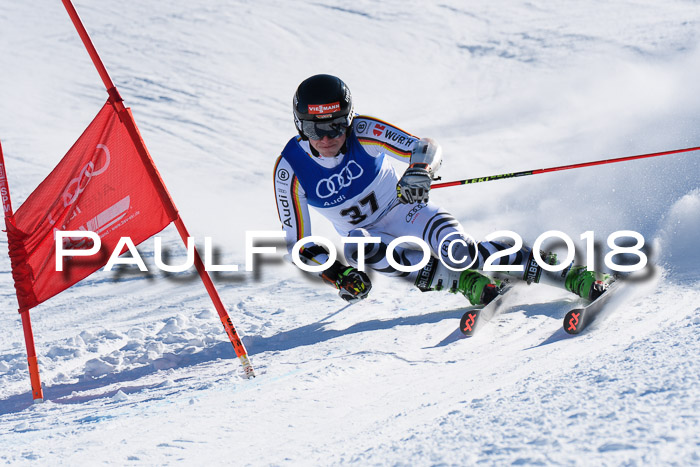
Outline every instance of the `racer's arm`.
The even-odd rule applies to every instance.
[[[274,171],[274,182],[275,196],[279,218],[285,235],[287,249],[290,254],[292,248],[298,240],[311,235],[311,225],[306,193],[301,186],[291,166],[281,155],[277,160]]]
[[[294,245],[301,239],[311,235],[311,229],[310,218],[306,194],[295,175],[291,166],[281,155],[275,164],[274,185],[279,218],[285,233],[287,249],[290,254]],[[365,273],[336,261],[319,275],[323,280],[339,290],[340,297],[347,301],[354,301],[366,298],[371,288],[371,283],[369,278]],[[310,242],[300,248],[300,258],[306,265],[317,265],[324,264],[329,260],[328,251],[323,247]]]
[[[408,168],[397,185],[397,198],[404,203],[428,203],[431,181],[437,178],[437,173],[442,163],[442,150],[439,144],[431,138],[419,138],[389,123],[367,116],[356,116],[353,122],[353,128],[358,139],[367,153],[374,156],[384,153],[409,164]]]
[[[410,159],[412,151],[419,138],[389,123],[375,118],[363,115],[357,115],[353,121],[353,130],[363,148],[369,155],[376,156],[383,153],[403,162],[408,163]]]

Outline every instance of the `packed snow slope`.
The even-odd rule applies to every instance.
[[[117,273],[99,272],[31,312],[46,402],[32,405],[23,336],[7,256],[0,257],[0,461],[11,464],[79,464],[392,465],[623,465],[700,465],[700,286],[698,236],[700,229],[700,154],[691,153],[433,191],[430,198],[454,214],[476,238],[507,228],[530,242],[552,228],[569,234],[583,255],[582,232],[595,231],[601,265],[608,235],[622,229],[642,233],[650,260],[645,276],[592,330],[573,338],[563,332],[562,316],[578,302],[566,293],[535,284],[512,293],[506,312],[472,338],[462,338],[456,328],[466,300],[449,294],[422,294],[409,285],[375,275],[371,298],[347,309],[334,291],[284,261],[281,253],[267,256],[253,272],[217,274],[216,282],[259,376],[244,381],[239,364],[200,282],[190,272],[170,277],[154,269],[148,275],[127,267]],[[446,156],[441,175],[447,181],[700,145],[700,3],[692,0],[429,2],[415,1],[190,1],[76,1],[76,7],[132,113],[187,226],[198,242],[212,236],[223,264],[243,264],[245,230],[279,230],[272,190],[272,165],[292,134],[291,99],[298,82],[315,73],[341,75],[353,92],[356,109],[441,141]],[[3,0],[0,13],[0,132],[15,209],[54,167],[108,97],[59,0]],[[161,233],[176,262],[185,259],[173,228]],[[340,243],[329,224],[316,215],[313,232]],[[139,248],[152,267],[152,240]]]

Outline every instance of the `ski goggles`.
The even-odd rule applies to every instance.
[[[302,133],[311,140],[319,140],[326,136],[332,139],[337,138],[344,134],[349,126],[347,117],[340,117],[338,118],[326,121],[318,121],[302,120],[301,123]]]

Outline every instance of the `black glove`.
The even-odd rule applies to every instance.
[[[432,178],[428,169],[428,164],[422,163],[414,163],[409,166],[397,184],[397,196],[400,202],[404,204],[419,203],[426,204],[429,199],[429,191],[431,186]]]
[[[366,298],[371,290],[371,282],[367,274],[350,266],[345,266],[337,260],[330,268],[323,272],[321,276],[325,281],[330,283],[339,290],[339,296],[349,302],[359,301]]]

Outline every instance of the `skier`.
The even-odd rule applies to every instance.
[[[350,91],[343,81],[334,76],[321,74],[310,77],[300,84],[293,98],[293,115],[298,134],[287,143],[274,167],[274,185],[278,211],[289,252],[298,240],[311,235],[309,204],[331,222],[340,235],[348,237],[379,237],[381,242],[364,244],[366,265],[377,271],[413,282],[421,291],[440,290],[463,294],[473,305],[486,304],[498,295],[497,283],[479,272],[489,255],[510,247],[507,243],[496,241],[475,243],[468,238],[459,222],[447,212],[429,201],[430,185],[442,163],[441,146],[431,138],[418,138],[384,121],[368,116],[355,114]],[[606,284],[583,266],[570,266],[563,271],[548,272],[537,264],[529,247],[501,258],[498,264],[523,265],[523,272],[507,273],[529,282],[540,282],[561,287],[592,301],[604,291]],[[368,275],[358,269],[358,243],[346,243],[344,253],[348,266],[337,260],[319,275],[338,290],[341,297],[349,302],[367,298],[371,285]],[[399,236],[416,236],[429,245],[431,258],[421,270],[403,273],[390,265],[386,257],[388,243]],[[300,260],[309,265],[325,264],[329,258],[329,250],[318,244],[308,243],[300,249]],[[423,258],[423,251],[406,247],[394,249],[393,259],[402,266],[417,265]],[[409,164],[402,176],[398,177],[387,156]],[[461,265],[473,261],[471,269],[462,270]]]

